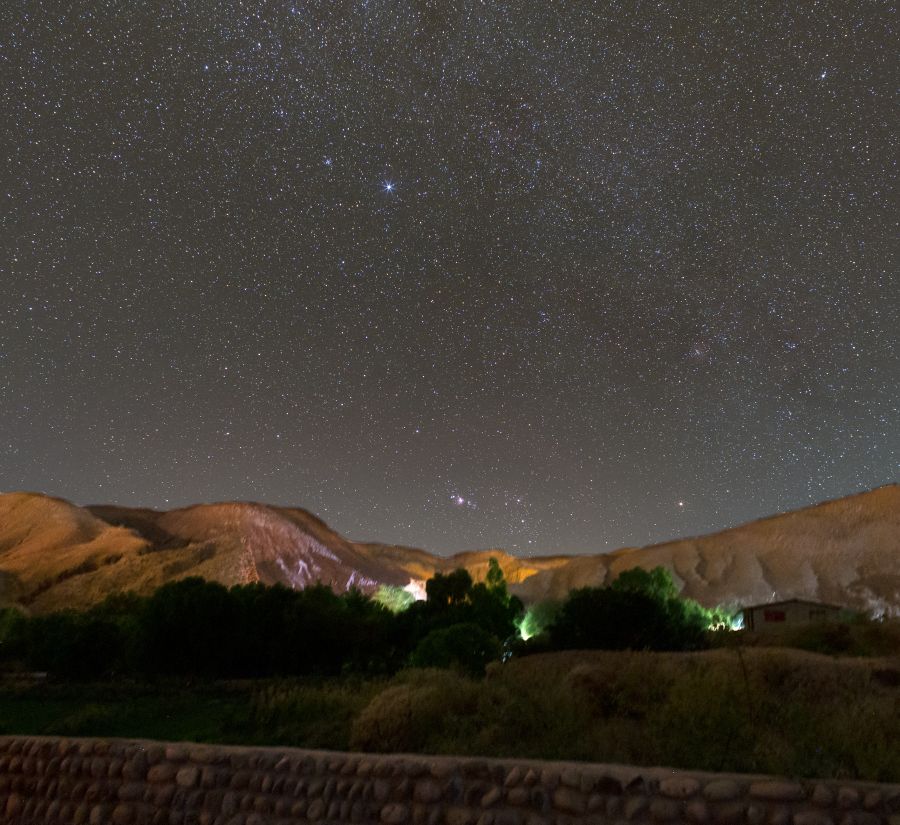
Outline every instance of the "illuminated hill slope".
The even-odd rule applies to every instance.
[[[835,603],[883,614],[900,615],[900,485],[889,485],[875,490],[741,525],[718,533],[593,556],[572,557],[565,565],[534,575],[515,590],[528,601],[563,596],[572,588],[608,583],[624,570],[636,566],[648,569],[661,565],[671,569],[684,594],[709,606],[721,603],[754,603],[795,596]]]
[[[257,581],[302,587],[320,580],[340,591],[354,585],[371,592],[378,584],[420,585],[436,572],[466,566],[476,580],[483,579],[491,556],[499,560],[513,591],[527,601],[562,597],[573,588],[608,583],[625,568],[663,565],[672,570],[684,593],[706,604],[755,602],[797,595],[900,616],[900,486],[891,485],[868,492],[754,522],[714,534],[598,555],[519,558],[496,549],[440,557],[416,548],[348,541],[306,510],[236,502],[200,505],[168,511],[110,506],[81,507],[39,494],[15,493],[0,495],[0,604],[16,603],[34,612],[93,604],[108,594],[128,590],[147,593],[167,581],[197,575],[229,584]]]
[[[110,593],[131,590],[146,594],[165,582],[194,575],[229,584],[255,582],[301,587],[320,581],[340,591],[354,585],[370,590],[380,583],[407,584],[410,577],[394,566],[375,562],[306,511],[247,503],[204,504],[168,512],[107,506],[81,508],[60,500],[34,494],[15,493],[0,496],[0,596],[4,603],[18,603],[35,612],[68,607],[81,607],[98,601]]]

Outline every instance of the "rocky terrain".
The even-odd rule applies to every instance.
[[[750,523],[710,535],[596,555],[520,558],[495,549],[441,557],[419,549],[347,540],[306,510],[240,502],[205,504],[167,511],[111,506],[80,507],[60,499],[32,493],[0,494],[0,604],[16,604],[32,612],[91,605],[110,593],[131,590],[145,593],[170,580],[196,575],[230,584],[257,581],[300,587],[320,581],[340,591],[353,586],[369,591],[384,583],[418,589],[433,573],[466,566],[477,580],[484,577],[490,557],[497,557],[513,590],[526,601],[563,597],[572,588],[607,583],[628,567],[668,566],[687,595],[707,605],[758,602],[795,596],[833,602],[882,614],[900,615],[900,485],[890,486]]]

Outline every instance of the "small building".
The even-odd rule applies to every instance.
[[[786,600],[742,607],[743,627],[751,631],[817,622],[838,620],[847,609],[841,606],[794,598]]]

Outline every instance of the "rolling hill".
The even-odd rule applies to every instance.
[[[258,581],[301,587],[320,581],[340,591],[355,586],[370,592],[380,584],[420,587],[433,573],[466,566],[477,580],[484,577],[491,556],[498,559],[513,590],[527,602],[562,597],[573,588],[608,583],[626,568],[665,566],[672,571],[684,594],[706,604],[758,602],[795,596],[838,603],[883,614],[900,615],[900,485],[890,486],[764,519],[713,534],[597,555],[520,558],[499,550],[483,550],[442,557],[414,548],[349,541],[304,509],[240,502],[204,504],[168,511],[112,506],[80,507],[63,500],[33,493],[0,494],[0,604],[15,604],[33,612],[90,605],[115,592],[130,590],[146,593],[168,581],[196,575],[230,584]]]
[[[661,565],[671,570],[684,595],[710,606],[723,603],[749,604],[794,597],[830,602],[879,614],[900,615],[900,486],[896,484],[756,521],[705,536],[681,539],[640,548],[623,549],[602,555],[571,557],[564,565],[537,573],[519,587],[520,595],[528,601],[563,597],[571,588],[609,583],[621,572],[636,565],[648,569]]]

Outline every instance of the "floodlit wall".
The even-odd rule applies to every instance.
[[[391,756],[280,749],[169,744],[146,741],[0,737],[0,820],[4,823],[75,823],[87,825],[157,823],[176,825],[290,825],[302,823],[379,823],[390,825],[571,825],[578,823],[757,823],[761,825],[900,825],[900,785],[830,781],[806,781],[589,764],[401,755]]]

